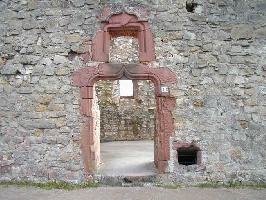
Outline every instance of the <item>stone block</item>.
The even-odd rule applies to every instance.
[[[0,57],[0,66],[4,65],[5,61],[4,62],[4,58]]]
[[[65,35],[65,38],[66,42],[73,43],[78,43],[82,41],[82,39],[80,35],[78,34],[71,34],[69,35]]]
[[[241,64],[245,63],[245,57],[241,56],[232,56],[231,59],[230,63],[231,62],[233,64]]]
[[[56,72],[56,75],[60,76],[64,76],[70,74],[70,69],[67,67],[59,67],[58,69],[57,67],[55,74]]]
[[[253,27],[252,25],[242,24],[241,25],[237,25],[233,27],[232,28],[231,33],[231,37],[236,40],[243,39],[251,39],[253,36]]]
[[[47,109],[47,105],[40,104],[36,106],[35,109],[36,112],[45,112]]]
[[[228,72],[228,65],[226,64],[220,63],[216,65],[218,69],[218,73],[221,75],[226,75]]]
[[[21,73],[21,71],[25,70],[23,69],[23,65],[21,64],[16,64],[9,62],[6,64],[1,68],[0,69],[1,74],[6,75],[15,75],[19,73],[20,75]]]
[[[30,14],[24,11],[25,10],[21,10],[17,12],[17,18],[20,19],[24,19],[30,17],[29,15]]]
[[[229,55],[222,54],[221,56],[219,53],[218,58],[219,62],[224,63],[229,63],[231,58],[230,57]]]
[[[52,129],[56,127],[56,125],[54,121],[45,119],[34,119],[30,120],[23,120],[18,123],[21,125],[21,126],[30,130],[33,129]]]
[[[241,76],[237,76],[234,81],[235,84],[240,85],[245,83],[245,78]]]
[[[55,66],[48,66],[43,69],[43,74],[49,76],[50,76],[54,75],[55,71]]]
[[[58,55],[55,55],[54,58],[54,63],[57,64],[63,64],[69,61],[67,59],[65,56]]]
[[[204,104],[203,100],[195,100],[194,102],[193,100],[193,105],[196,107],[203,107],[204,105]]]
[[[86,99],[92,99],[93,97],[93,87],[82,87],[80,88],[81,98]],[[107,98],[106,96],[105,98]]]
[[[214,83],[213,79],[209,77],[204,77],[202,81],[201,80],[200,84],[205,85],[210,85]]]
[[[67,93],[71,90],[71,87],[68,85],[64,85],[60,88],[59,92],[62,93],[66,94]]]
[[[255,36],[253,37],[257,38],[262,39],[264,38],[265,40],[266,36],[266,28],[264,27],[262,28],[260,28],[255,31]]]
[[[84,6],[85,2],[85,0],[71,0],[71,1],[75,7],[80,7]]]
[[[238,161],[242,159],[242,150],[239,148],[235,148],[231,150],[230,153],[231,159],[235,161]]]
[[[43,138],[43,142],[49,144],[57,144],[57,141],[55,136],[44,136]],[[56,157],[56,155],[53,156]],[[51,157],[51,154],[50,155]]]
[[[46,22],[44,26],[46,32],[48,33],[52,33],[58,31],[59,27],[58,22],[55,20],[50,20]]]
[[[233,88],[232,90],[232,94],[239,96],[244,96],[244,89],[238,88]]]
[[[51,103],[50,105],[49,103],[48,110],[51,111],[64,111],[65,109],[65,108],[64,104],[59,104]]]
[[[55,122],[56,123],[56,127],[59,128],[63,127],[67,125],[66,120],[64,117],[59,117],[61,118],[57,118]]]
[[[196,37],[195,33],[191,32],[185,31],[183,37],[183,39],[188,40],[195,40],[196,38]]]
[[[94,100],[90,99],[81,99],[81,113],[86,116],[91,116],[92,114],[92,110],[91,112],[92,106],[92,101]]]
[[[23,20],[22,25],[23,29],[28,30],[34,29],[37,25],[35,20]]]
[[[41,58],[40,56],[32,55],[24,55],[20,57],[20,63],[24,65],[34,65],[38,63],[38,62]]]
[[[32,94],[33,93],[33,89],[30,87],[21,87],[18,91],[19,94]]]
[[[53,97],[53,95],[40,95],[42,96],[38,96],[36,100],[38,102],[41,104],[46,105],[48,105],[51,101]]]

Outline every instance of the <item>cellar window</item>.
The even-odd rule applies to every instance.
[[[178,150],[178,163],[181,165],[194,165],[198,163],[198,157],[197,159],[198,151],[199,150],[188,148],[181,148],[179,149]]]

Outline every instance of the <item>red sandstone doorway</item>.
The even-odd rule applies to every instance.
[[[101,64],[96,67],[90,67],[81,69],[74,73],[73,81],[74,85],[80,87],[81,99],[81,113],[83,117],[83,124],[81,128],[81,148],[84,166],[84,170],[85,174],[93,174],[97,171],[100,161],[100,137],[95,130],[96,130],[96,117],[93,111],[95,92],[94,86],[96,81],[101,80],[117,80],[123,77],[133,80],[151,80],[154,84],[155,88],[156,108],[156,123],[155,121],[156,130],[154,134],[154,163],[160,173],[168,172],[168,162],[170,159],[170,148],[169,139],[174,133],[174,121],[172,116],[172,112],[175,107],[175,98],[170,95],[169,88],[170,85],[176,82],[176,75],[167,68],[151,68],[141,64],[129,64],[125,65],[121,64]]]

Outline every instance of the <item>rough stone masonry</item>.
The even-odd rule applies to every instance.
[[[114,5],[119,9],[131,10],[135,7],[145,7],[148,11],[148,20],[153,34],[156,50],[156,61],[148,63],[154,67],[167,67],[176,73],[179,81],[170,91],[176,98],[177,107],[174,113],[175,121],[175,135],[172,139],[173,144],[180,142],[197,144],[201,151],[201,165],[181,166],[176,161],[175,152],[172,148],[172,171],[168,177],[174,182],[196,183],[208,181],[217,181],[266,182],[266,34],[266,0],[141,0],[137,1],[101,0],[0,0],[0,171],[0,180],[20,180],[43,181],[55,180],[73,182],[84,182],[83,165],[80,153],[80,126],[82,122],[79,110],[80,101],[79,90],[72,85],[71,76],[78,68],[94,66],[99,64],[91,60],[91,45],[93,37],[100,26],[99,15],[106,4]]]

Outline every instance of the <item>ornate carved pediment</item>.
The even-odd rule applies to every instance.
[[[100,61],[107,62],[109,61],[109,54],[110,44],[111,38],[115,37],[124,36],[130,36],[138,38],[139,47],[138,51],[139,55],[139,61],[143,62],[155,60],[155,51],[153,37],[147,20],[141,20],[135,15],[130,14],[126,13],[118,13],[120,14],[115,14],[111,16],[102,22],[103,24],[102,28],[96,34],[93,40],[92,53],[92,59],[96,61]]]

